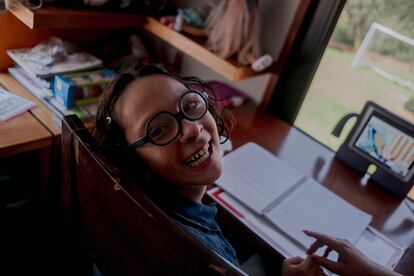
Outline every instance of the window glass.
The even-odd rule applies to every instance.
[[[349,121],[340,138],[334,137],[331,133],[338,120],[348,113],[353,112],[360,112],[366,101],[370,100],[401,116],[414,123],[414,16],[414,0],[349,0],[344,7],[334,32],[318,68],[303,104],[295,122],[295,126],[301,129],[332,149],[337,150],[345,138],[355,121]]]

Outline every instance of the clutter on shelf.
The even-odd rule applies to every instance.
[[[47,41],[39,44],[32,48],[18,49],[7,50],[7,54],[11,57],[16,64],[35,77],[46,78],[59,73],[63,73],[79,71],[98,68],[102,66],[102,61],[90,54],[81,50],[77,47],[56,37],[52,37]]]
[[[13,60],[16,66],[7,69],[11,75],[50,109],[55,115],[56,122],[60,125],[61,118],[65,115],[76,114],[85,121],[91,120],[96,114],[96,104],[99,97],[118,73],[134,66],[135,67],[141,64],[156,61],[161,62],[171,69],[178,71],[175,63],[170,64],[166,59],[166,54],[156,47],[152,47],[150,42],[143,42],[138,34],[128,31],[124,31],[110,33],[96,42],[90,53],[73,44],[54,37],[31,48],[19,49],[13,49],[6,51]]]
[[[54,97],[60,104],[67,108],[73,108],[79,106],[89,105],[98,102],[99,97],[115,77],[115,75],[113,71],[106,69],[100,69],[100,70],[69,74],[59,74],[55,76],[53,89]]]
[[[9,73],[19,82],[48,107],[55,115],[58,122],[64,115],[76,113],[82,119],[87,119],[92,118],[95,114],[97,97],[105,88],[109,81],[106,77],[113,77],[114,73],[108,69],[95,70],[102,67],[102,60],[72,44],[55,37],[51,37],[48,41],[43,42],[31,48],[19,49],[13,49],[6,51],[15,63],[15,67],[8,69]],[[56,82],[55,77],[62,82],[57,86],[53,84]],[[85,106],[80,107],[76,105],[80,103]],[[102,73],[101,78],[97,72]],[[54,91],[58,87],[61,89]]]
[[[206,5],[202,6],[198,3],[191,7],[177,10],[177,15],[160,17],[160,22],[179,32],[185,32],[194,36],[205,37],[206,41],[205,46],[220,57],[225,59],[236,56],[238,63],[242,65],[250,65],[254,71],[259,72],[264,70],[273,64],[273,58],[270,54],[261,54],[260,37],[260,17],[256,0],[221,0],[210,2]]]
[[[205,83],[209,86],[207,87],[202,87],[199,85],[196,86],[195,89],[205,89],[209,96],[215,103],[220,110],[229,109],[240,106],[247,103],[252,101],[251,97],[246,94],[238,89],[230,85],[223,82],[214,80],[210,80]]]

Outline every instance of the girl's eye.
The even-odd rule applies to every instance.
[[[151,129],[149,133],[151,138],[154,140],[158,140],[163,138],[164,136],[168,134],[169,128],[169,126],[167,125],[162,125],[152,128]]]
[[[200,110],[201,105],[202,105],[200,101],[196,100],[191,100],[193,101],[188,102],[185,106],[183,111],[187,114],[193,115],[191,114],[195,113],[199,108]]]

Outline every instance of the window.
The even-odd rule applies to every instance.
[[[353,124],[348,124],[344,131],[339,139],[330,134],[332,130],[340,118],[349,112],[360,112],[366,101],[370,100],[399,115],[414,123],[414,20],[411,16],[414,12],[414,0],[348,0],[343,9],[330,40],[317,69],[295,121],[294,125],[334,150],[337,150]]]

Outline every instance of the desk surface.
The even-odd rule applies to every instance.
[[[28,151],[51,146],[51,133],[28,111],[5,122],[0,122],[0,158],[17,154]]]
[[[255,142],[261,145],[292,166],[311,176],[326,187],[360,209],[373,215],[373,220],[371,225],[392,240],[401,245],[410,247],[397,266],[396,271],[408,275],[414,275],[414,231],[414,215],[405,203],[370,181],[365,188],[360,185],[362,174],[352,169],[334,158],[335,153],[311,138],[299,130],[259,110],[253,105],[248,105],[232,110],[238,124],[231,133],[231,139],[235,148],[249,141]]]
[[[5,122],[0,122],[0,158],[32,150],[43,148],[51,145],[51,133],[35,118],[28,112],[27,112]]]

